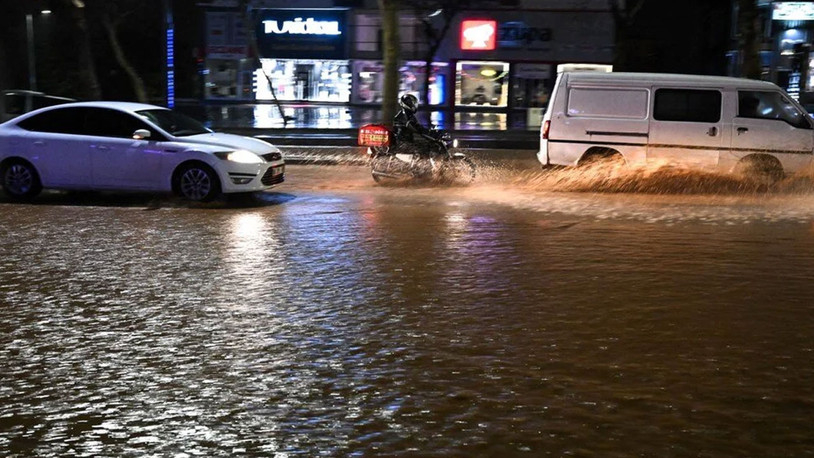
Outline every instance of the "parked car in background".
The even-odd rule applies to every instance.
[[[72,190],[106,190],[172,192],[186,199],[197,201],[209,201],[224,193],[246,193],[265,190],[284,181],[285,167],[281,152],[277,147],[256,138],[213,132],[194,119],[163,107],[129,102],[77,102],[45,108],[28,113],[0,125],[0,185],[8,196],[15,199],[31,199],[44,188]]]
[[[23,114],[40,108],[77,101],[74,99],[49,95],[39,92],[27,90],[5,90],[0,95],[0,121],[1,123]]]
[[[806,111],[778,86],[769,82],[726,77],[637,73],[565,72],[558,76],[541,128],[541,141],[537,159],[543,164],[575,166],[602,158],[619,158],[630,164],[670,164],[739,173],[770,183],[810,165],[814,156],[814,123]]]

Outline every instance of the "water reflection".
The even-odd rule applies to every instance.
[[[341,106],[312,106],[300,107],[287,105],[282,108],[283,115],[287,118],[284,124],[278,106],[271,104],[253,105],[253,121],[252,126],[256,128],[278,128],[287,127],[291,128],[298,127],[321,129],[331,128],[336,129],[350,129],[359,126],[354,124],[351,114],[347,107]]]
[[[259,213],[237,213],[230,217],[223,260],[229,272],[224,281],[238,285],[231,293],[236,301],[253,303],[267,291],[267,276],[274,275],[285,270],[285,259],[279,255],[280,246],[278,228]]]
[[[473,112],[456,112],[454,116],[455,120],[454,125],[456,130],[480,129],[491,130],[506,130],[507,126],[507,114],[503,113]]]
[[[814,213],[809,195],[768,196],[761,194],[710,196],[573,193],[491,182],[452,188],[376,187],[365,168],[293,167],[289,188],[296,196],[279,204],[246,209],[164,208],[146,212],[139,208],[0,204],[0,394],[0,456],[392,456],[401,455],[498,456],[549,455],[644,456],[682,455],[805,456],[809,451],[814,400],[813,300],[810,279],[814,271]]]

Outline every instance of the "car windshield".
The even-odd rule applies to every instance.
[[[141,110],[136,113],[155,124],[167,132],[174,136],[187,136],[208,133],[212,132],[198,121],[185,115],[169,110],[158,109],[154,110]]]

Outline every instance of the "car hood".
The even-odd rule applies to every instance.
[[[266,154],[272,152],[277,152],[281,151],[277,147],[258,139],[226,133],[207,133],[189,136],[178,137],[177,141],[210,145],[226,147],[232,149],[244,149],[259,154]]]

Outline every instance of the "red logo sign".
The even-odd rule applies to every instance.
[[[461,50],[494,50],[496,46],[497,22],[493,20],[463,20],[461,27]]]

